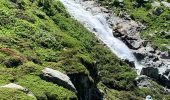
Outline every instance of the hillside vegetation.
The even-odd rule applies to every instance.
[[[54,83],[43,80],[40,76],[42,72],[40,71],[47,67],[55,69],[60,71],[70,76],[74,76],[75,80],[79,82],[77,77],[81,75],[87,76],[91,82],[104,92],[104,96],[109,100],[139,100],[146,97],[148,94],[151,95],[158,100],[165,98],[165,100],[168,100],[168,94],[165,93],[161,86],[154,82],[155,86],[153,90],[145,89],[139,89],[135,84],[134,80],[137,76],[135,71],[126,64],[119,59],[106,48],[104,46],[95,36],[95,35],[87,30],[80,24],[76,20],[72,19],[62,4],[57,0],[1,0],[0,3],[0,87],[9,83],[16,83],[24,87],[29,89],[35,96],[39,100],[77,100],[80,96],[80,95]],[[35,99],[18,90],[10,89],[0,88],[0,100],[31,100]],[[85,88],[74,84],[77,87],[81,89],[79,92]]]

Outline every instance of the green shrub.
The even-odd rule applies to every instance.
[[[9,27],[13,25],[14,25],[16,20],[15,19],[11,13],[6,11],[2,9],[0,9],[0,18],[1,22],[0,20],[0,26],[3,27]]]
[[[23,59],[18,57],[11,57],[13,58],[8,58],[3,62],[4,64],[7,68],[16,67],[23,64]]]

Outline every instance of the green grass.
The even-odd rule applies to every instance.
[[[6,99],[11,100],[37,100],[35,98],[28,96],[24,93],[20,91],[14,89],[10,89],[2,88],[0,90],[0,96],[1,98],[0,99],[3,100],[8,100]]]
[[[57,100],[66,100],[75,99],[77,98],[74,92],[70,91],[69,90],[59,86],[50,82],[47,82],[43,80],[37,76],[33,75],[28,75],[21,77],[18,81],[18,83],[25,87],[29,88],[29,90],[33,92],[37,99],[42,100],[40,99],[47,100],[52,100],[50,99],[54,100],[52,99]]]

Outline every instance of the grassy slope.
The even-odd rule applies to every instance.
[[[141,22],[147,26],[147,28],[146,29],[141,31],[141,36],[145,39],[151,41],[151,42],[154,46],[159,48],[163,50],[167,50],[170,51],[167,47],[170,46],[169,35],[160,34],[159,32],[165,31],[169,31],[170,27],[170,10],[164,6],[162,5],[159,7],[153,7],[151,4],[151,2],[141,2],[145,0],[124,0],[123,5],[124,6],[120,6],[118,2],[118,0],[98,0],[104,5],[109,5],[110,8],[114,8],[113,9],[117,14],[121,11],[125,11],[129,13],[133,19]],[[163,11],[160,14],[160,15],[155,14],[158,9]],[[159,2],[161,2],[158,0],[154,0]],[[165,1],[167,0],[163,0]]]
[[[44,81],[39,77],[43,68],[48,67],[59,70],[66,74],[77,73],[83,73],[89,75],[89,77],[94,77],[90,69],[97,67],[101,74],[101,80],[100,78],[99,88],[107,90],[105,92],[108,99],[113,100],[113,98],[121,98],[123,97],[128,99],[132,98],[133,99],[140,97],[144,97],[148,94],[152,94],[152,91],[147,91],[142,89],[138,89],[135,85],[133,81],[136,76],[136,73],[124,63],[121,61],[106,48],[103,47],[95,37],[94,35],[88,31],[81,25],[76,21],[72,19],[63,6],[60,2],[52,0],[1,0],[0,3],[0,85],[4,85],[11,82],[14,82],[27,88],[34,93],[37,98],[41,100],[54,99],[65,99],[77,98],[75,93],[72,92],[67,89],[49,82]],[[20,92],[20,91],[8,89],[7,90],[1,89],[0,90],[0,99],[13,99],[15,100],[19,98],[25,100],[25,98],[29,98],[25,94]],[[157,96],[160,97],[164,96],[164,92],[160,91]],[[88,66],[90,65],[94,65],[93,62],[97,62],[95,66]],[[122,92],[124,91],[130,91],[128,92]],[[118,89],[118,91],[113,89]],[[108,87],[113,88],[109,89]]]

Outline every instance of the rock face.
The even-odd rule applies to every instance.
[[[32,97],[35,98],[34,94],[32,92],[25,88],[21,86],[14,83],[12,83],[2,86],[0,86],[0,88],[9,88],[18,90],[23,92],[27,94],[27,95]]]
[[[87,75],[80,73],[75,73],[67,75],[70,77],[77,90],[77,92],[78,100],[104,100],[104,93],[103,95],[102,91],[99,90],[93,80]]]
[[[110,23],[111,21],[113,25],[113,35],[118,38],[122,40],[130,49],[135,49],[135,50],[140,48],[142,44],[143,41],[141,40],[139,35],[138,30],[140,30],[142,26],[138,24],[138,23],[134,21],[129,18],[128,17],[128,20],[126,16],[124,20],[120,18],[112,19],[110,19]],[[118,20],[114,22],[113,22],[114,21],[112,20]]]
[[[46,69],[42,70],[42,74],[43,73],[41,77],[43,78],[41,79],[46,79],[44,80],[49,81],[59,85],[67,88],[75,92],[76,92],[76,89],[68,76],[64,74],[59,71],[48,68],[44,68]]]

